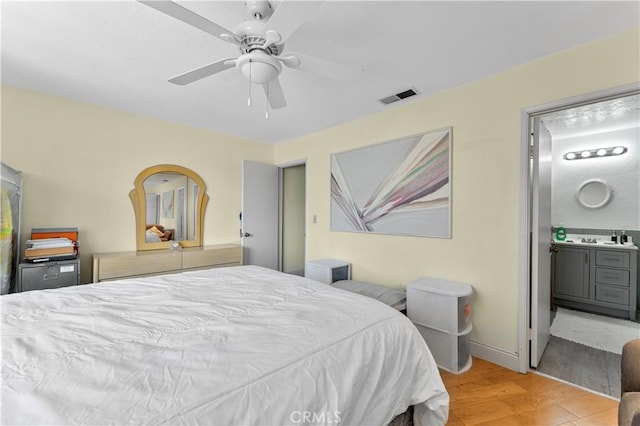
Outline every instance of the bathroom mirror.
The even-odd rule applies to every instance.
[[[580,205],[586,208],[593,209],[597,209],[605,206],[610,201],[612,194],[612,189],[605,181],[598,179],[592,179],[581,184],[577,191],[577,199]]]
[[[144,170],[136,177],[133,190],[129,193],[134,209],[136,221],[136,241],[138,250],[145,250],[166,249],[178,242],[181,247],[202,246],[202,229],[204,214],[208,199],[204,182],[200,176],[191,170],[177,165],[164,164],[150,167]]]

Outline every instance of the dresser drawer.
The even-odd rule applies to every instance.
[[[596,266],[603,266],[623,268],[630,268],[630,254],[628,251],[624,251],[618,250],[619,251],[605,250],[596,250]]]
[[[629,305],[629,290],[619,287],[615,287],[603,285],[596,285],[596,300],[598,301],[611,303],[628,307]]]
[[[230,246],[228,247],[221,247],[214,250],[208,249],[191,248],[183,250],[182,269],[190,269],[229,266],[237,266],[241,264],[241,246]]]
[[[154,250],[131,252],[93,253],[93,282],[141,276],[175,273],[186,270],[227,266],[238,266],[242,264],[242,247],[237,244],[219,244],[201,247],[191,247],[180,250]]]
[[[158,250],[154,251],[141,252],[139,255],[115,256],[101,258],[98,262],[94,259],[94,275],[97,271],[97,281],[110,280],[120,278],[153,274],[159,274],[174,271],[178,271],[181,269],[182,259],[180,252],[170,251],[162,251]]]
[[[596,268],[595,276],[595,280],[597,284],[606,284],[611,285],[624,286],[629,287],[630,281],[630,271],[626,270],[611,269],[603,268]]]

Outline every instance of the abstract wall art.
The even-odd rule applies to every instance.
[[[340,231],[429,237],[451,238],[451,162],[452,128],[447,128],[331,155],[331,231]]]

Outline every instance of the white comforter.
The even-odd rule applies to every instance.
[[[340,290],[318,282],[252,266],[197,271],[2,296],[2,357],[1,424],[274,424],[385,424],[408,407],[416,403],[415,420],[424,424],[445,424],[448,412],[448,397],[431,354],[414,326],[404,316],[374,300]]]

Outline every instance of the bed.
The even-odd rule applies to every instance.
[[[415,424],[437,425],[446,423],[449,399],[432,356],[417,330],[405,316],[375,300],[317,282],[255,266],[242,266],[195,271],[2,296],[2,358],[1,419],[3,424],[227,424],[231,425],[306,424],[385,425],[413,404]]]
[[[155,242],[168,241],[173,240],[174,230],[172,229],[165,229],[163,225],[157,224],[147,224],[145,234],[145,242]]]

